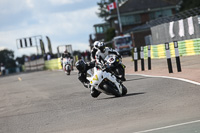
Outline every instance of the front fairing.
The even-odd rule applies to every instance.
[[[68,63],[68,65],[71,64],[71,59],[69,58],[64,58],[63,60],[63,64],[67,65]]]
[[[92,70],[88,70],[87,73],[87,78],[90,82],[90,85],[95,87],[99,85],[98,84],[102,81],[102,75],[101,77],[102,73],[102,70],[98,70],[96,67]]]
[[[108,55],[105,59],[107,64],[112,68],[114,68],[118,66],[120,63],[121,65],[121,59],[115,55]]]
[[[92,76],[90,72],[90,75],[88,70],[87,76],[88,74],[87,78],[89,81],[91,86],[95,88],[97,90],[106,94],[110,95],[109,92],[108,92],[102,88],[101,84],[104,82],[111,82],[116,85],[116,86],[119,90],[120,92],[120,85],[117,81],[116,77],[109,72],[105,71],[102,70],[95,67],[94,69],[94,73]]]
[[[106,72],[107,71],[102,71],[102,70],[95,67],[94,70],[93,75],[90,74],[93,74],[89,71],[86,73],[88,74],[87,78],[90,82],[90,86],[91,85],[95,87],[98,87],[100,83],[104,80],[104,78],[111,76],[111,74]]]

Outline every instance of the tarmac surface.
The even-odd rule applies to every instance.
[[[73,72],[69,77],[61,71],[41,71],[37,72],[23,73],[0,78],[0,133],[193,133],[200,132],[200,89],[199,85],[192,84],[187,82],[171,79],[147,77],[138,75],[126,75],[127,81],[123,83],[128,89],[127,95],[122,97],[117,98],[103,94],[101,94],[97,99],[91,98],[89,89],[83,87],[83,85],[77,80],[77,72]],[[129,58],[128,56],[125,60]]]
[[[123,62],[126,66],[126,73],[129,74],[141,74],[157,76],[165,76],[172,77],[181,78],[193,81],[200,83],[200,55],[197,55],[193,56],[186,56],[180,57],[181,67],[182,71],[181,72],[177,72],[177,67],[175,57],[172,57],[171,59],[172,61],[173,73],[169,73],[168,69],[167,60],[168,59],[152,59],[151,62],[151,70],[148,70],[148,63],[146,59],[145,62],[145,71],[142,71],[141,68],[141,62],[142,61],[138,60],[138,70],[136,73],[134,70],[134,62],[132,61],[132,57],[125,57],[123,58]]]

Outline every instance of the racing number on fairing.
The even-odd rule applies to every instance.
[[[114,61],[114,58],[110,58],[109,61],[111,63],[115,62]]]

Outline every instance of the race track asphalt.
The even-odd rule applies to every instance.
[[[92,98],[88,89],[83,87],[83,85],[78,81],[76,72],[72,72],[70,76],[65,75],[62,71],[40,71],[38,72],[24,73],[0,78],[0,133],[147,133],[185,133],[200,132],[200,86],[182,81],[171,79],[145,77],[137,75],[126,75],[127,81],[123,83],[128,89],[128,93],[126,96],[117,98],[103,94],[102,94],[96,99]]]

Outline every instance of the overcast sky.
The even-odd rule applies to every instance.
[[[95,12],[98,12],[98,8],[97,3],[101,0],[0,0],[0,49],[5,48],[11,49],[15,52],[15,56],[20,56],[24,54],[36,53],[36,48],[17,49],[16,44],[16,39],[26,37],[38,35],[42,35],[43,37],[44,44],[47,45],[46,35],[51,39],[53,49],[53,53],[57,53],[56,49],[57,45],[72,44],[73,50],[84,50],[89,49],[89,34],[94,33],[93,25],[98,23],[102,23],[104,19],[98,18]]]

